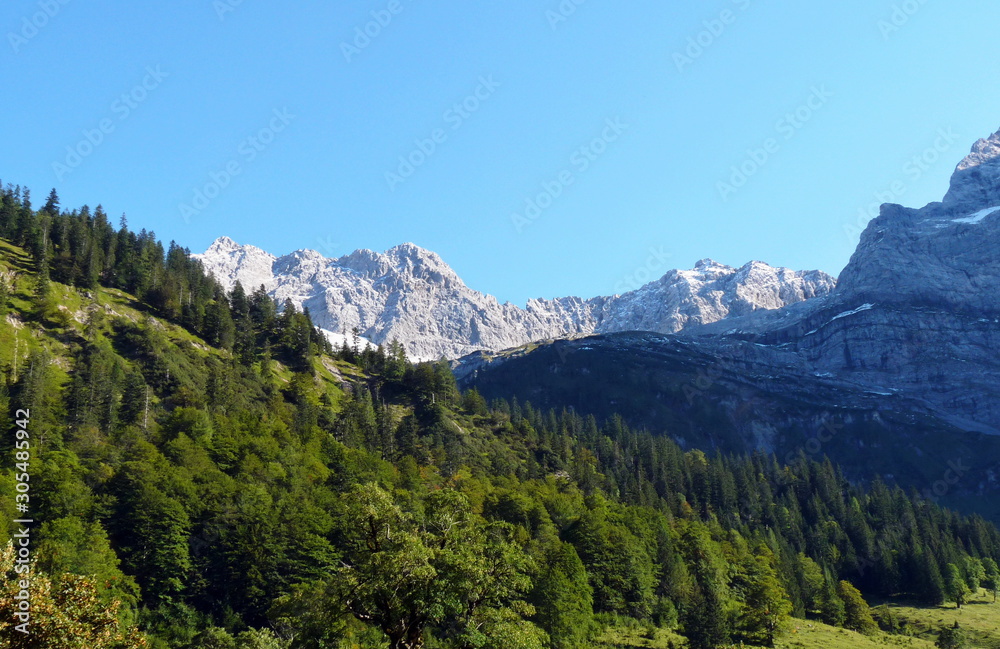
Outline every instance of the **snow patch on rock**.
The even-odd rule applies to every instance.
[[[983,209],[970,216],[961,218],[951,220],[955,223],[974,224],[979,224],[988,216],[1000,210],[1000,207],[993,207],[991,208]]]

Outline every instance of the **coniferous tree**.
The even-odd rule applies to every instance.
[[[839,595],[836,588],[831,580],[827,580],[820,595],[819,604],[818,608],[821,621],[828,625],[840,627],[845,624],[847,613],[845,603]]]
[[[186,588],[190,568],[189,542],[190,520],[183,507],[156,483],[158,479],[155,469],[143,463],[135,462],[116,478],[116,494],[118,498],[113,537],[120,549],[124,568],[128,574],[134,575],[142,588],[144,599],[150,605],[164,604],[180,601]]]
[[[42,208],[42,210],[52,215],[58,215],[59,211],[60,201],[56,190],[54,187],[51,191],[45,204]]]
[[[705,531],[692,528],[684,539],[686,548],[693,566],[694,588],[691,596],[686,604],[682,618],[684,635],[688,638],[691,649],[713,649],[730,642],[729,616],[725,607],[724,581],[719,559],[715,554]]]

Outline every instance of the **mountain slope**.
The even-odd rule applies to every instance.
[[[278,258],[254,246],[242,246],[225,237],[216,241],[199,259],[226,289],[240,282],[248,291],[261,285],[280,302],[290,298],[299,308],[308,307],[316,324],[330,331],[348,333],[356,327],[362,337],[381,344],[397,339],[405,345],[411,357],[424,359],[455,358],[481,349],[499,350],[538,340],[588,333],[639,330],[673,333],[693,325],[780,307],[830,293],[836,281],[821,271],[797,272],[754,261],[738,269],[704,259],[692,271],[672,270],[658,280],[619,297],[531,299],[524,309],[469,288],[437,254],[407,243],[381,253],[361,249],[338,259],[327,259],[313,251],[303,250]]]
[[[1000,434],[1000,306],[995,298],[1000,290],[1000,143],[999,133],[976,143],[971,154],[959,163],[944,201],[916,209],[884,204],[879,216],[869,224],[852,259],[842,273],[836,290],[823,299],[732,324],[733,328],[707,327],[695,333],[728,332],[772,349],[775,360],[790,353],[803,358],[816,372],[829,373],[877,391],[902,393],[919,400],[950,422],[965,429]]]
[[[917,210],[886,204],[864,233],[859,246],[832,293],[772,311],[760,310],[684,330],[680,336],[627,335],[590,337],[499,354],[476,354],[462,359],[456,368],[465,385],[478,387],[487,397],[514,396],[542,405],[572,406],[582,412],[606,413],[611,408],[631,414],[631,421],[700,446],[734,451],[755,448],[795,453],[799,448],[830,455],[860,479],[875,471],[921,491],[937,490],[957,506],[984,508],[997,515],[992,498],[1000,487],[1000,334],[1000,184],[1000,133],[976,143],[972,154],[958,165],[947,198]],[[837,435],[823,433],[823,422],[832,418],[844,425]]]

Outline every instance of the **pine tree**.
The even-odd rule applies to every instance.
[[[205,336],[208,342],[214,346],[227,350],[232,349],[235,340],[236,330],[228,300],[221,288],[216,288],[214,299],[206,308],[205,317]]]
[[[59,214],[60,201],[56,190],[54,187],[51,191],[45,204],[42,208],[42,211],[54,216]]]
[[[818,608],[821,621],[831,626],[839,627],[844,625],[846,620],[846,609],[844,601],[840,597],[832,581],[827,580],[819,597]]]
[[[923,603],[936,606],[944,603],[946,596],[945,584],[937,560],[929,550],[920,546],[919,539],[912,539],[916,554],[915,561],[915,568],[912,572],[913,589]]]
[[[800,587],[804,608],[807,612],[815,612],[821,609],[823,591],[827,583],[822,568],[812,559],[801,552],[797,559],[797,565],[795,572],[800,575]]]
[[[684,612],[682,616],[683,632],[688,641],[691,649],[715,649],[730,642],[729,616],[725,608],[726,595],[723,571],[720,559],[717,555],[707,531],[696,525],[691,525],[682,538],[682,544],[690,562],[693,579],[693,591],[683,608]]]
[[[121,555],[124,571],[136,577],[142,589],[145,602],[150,606],[178,601],[186,588],[190,568],[189,541],[190,521],[183,507],[157,484],[160,479],[152,467],[143,463],[133,462],[126,466],[126,471],[115,478],[115,493],[118,498],[113,537]]]
[[[729,632],[726,614],[718,587],[711,581],[698,581],[696,588],[684,616],[683,631],[691,649],[715,649],[729,642]]]
[[[4,317],[9,313],[10,307],[10,300],[13,294],[16,285],[17,277],[13,271],[0,271],[0,318]]]

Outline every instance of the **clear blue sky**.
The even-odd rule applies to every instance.
[[[5,81],[0,179],[32,187],[37,206],[55,185],[66,208],[102,203],[108,212],[200,252],[221,234],[280,254],[311,247],[333,257],[361,247],[382,250],[408,240],[440,253],[472,287],[521,304],[529,297],[605,294],[649,276],[708,257],[736,266],[755,258],[776,265],[841,272],[856,244],[846,229],[880,192],[905,189],[895,200],[914,207],[942,197],[954,166],[975,140],[1000,128],[1000,89],[992,62],[1000,5],[989,0],[846,0],[836,3],[746,0],[694,2],[566,0],[564,21],[559,0],[434,3],[421,0],[275,3],[258,0],[175,0],[167,4],[64,0],[9,1],[0,6],[0,60]],[[558,196],[519,232],[512,220],[547,184]],[[743,163],[754,172],[736,192],[720,188]],[[386,178],[410,155],[419,163],[403,181]],[[211,185],[228,168],[238,171],[218,193]],[[937,144],[923,169],[908,162]],[[706,45],[681,61],[691,38]],[[215,197],[195,203],[200,187]],[[366,25],[373,38],[354,41]]]

